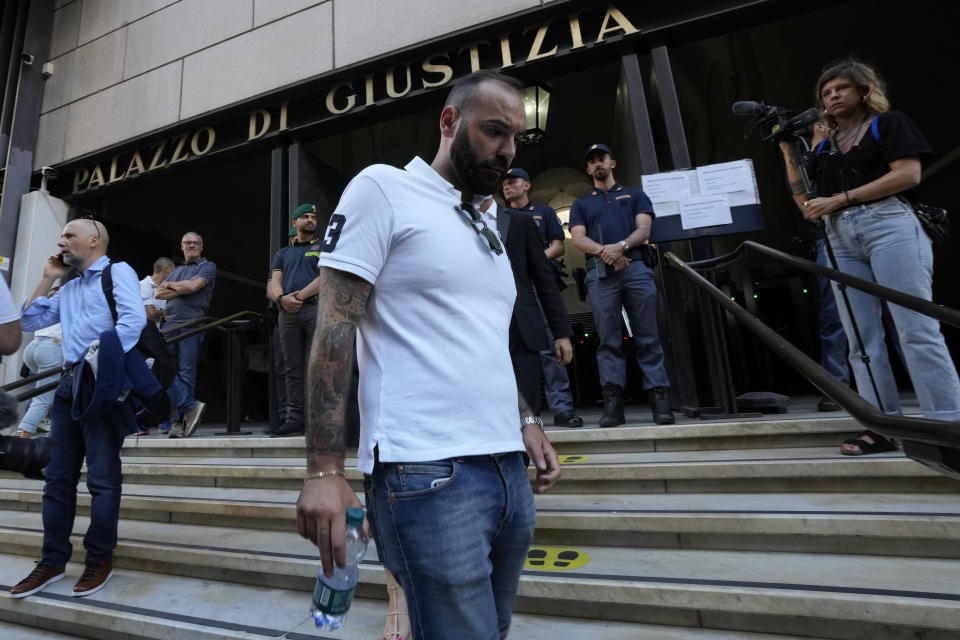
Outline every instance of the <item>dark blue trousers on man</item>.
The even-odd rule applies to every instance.
[[[83,424],[73,419],[71,413],[73,376],[63,376],[57,388],[51,408],[51,437],[57,442],[52,449],[50,462],[44,470],[46,480],[42,503],[42,515],[44,531],[42,563],[51,566],[64,566],[73,554],[70,538],[75,518],[77,487],[85,458],[87,463],[87,487],[91,495],[90,521],[83,543],[86,553],[85,563],[111,562],[116,543],[122,481],[120,452],[123,442],[124,430],[118,429],[109,417]]]

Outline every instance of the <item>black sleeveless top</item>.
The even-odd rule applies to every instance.
[[[902,112],[890,111],[876,116],[876,122],[867,127],[859,141],[845,154],[841,154],[831,139],[825,140],[815,149],[807,166],[817,196],[825,197],[853,189],[873,181],[888,172],[890,163],[901,158],[930,155],[932,149],[914,122]]]

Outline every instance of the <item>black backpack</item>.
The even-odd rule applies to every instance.
[[[170,387],[178,371],[177,359],[156,324],[148,319],[146,324],[135,347],[146,359],[153,358],[154,362],[151,371],[164,391]],[[118,318],[113,290],[113,284],[111,272],[112,263],[109,263],[103,271],[101,281],[104,294],[106,298],[115,324]]]

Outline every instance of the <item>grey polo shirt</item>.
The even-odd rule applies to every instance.
[[[216,264],[205,258],[201,258],[195,262],[178,265],[165,281],[170,282],[183,281],[195,278],[201,278],[206,282],[205,286],[193,294],[178,296],[167,301],[165,309],[165,324],[172,324],[181,323],[205,315],[209,306],[213,293],[216,275]]]

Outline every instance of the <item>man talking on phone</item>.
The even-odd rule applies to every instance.
[[[106,335],[103,328],[114,327],[124,354],[134,348],[146,323],[146,315],[140,294],[138,276],[128,264],[119,261],[110,267],[117,318],[115,322],[102,282],[103,271],[111,263],[106,255],[109,239],[106,226],[91,219],[77,219],[66,224],[57,243],[58,252],[45,261],[40,282],[21,308],[21,321],[24,329],[30,331],[61,323],[64,367],[50,410],[51,436],[56,442],[44,472],[46,480],[42,503],[44,536],[41,559],[30,574],[10,590],[11,597],[20,598],[34,594],[65,576],[65,566],[72,554],[70,539],[76,508],[77,484],[85,458],[87,465],[86,484],[91,495],[90,523],[83,540],[86,551],[85,568],[73,591],[72,596],[85,596],[100,590],[112,575],[112,558],[116,543],[122,480],[120,452],[127,424],[115,424],[121,418],[118,412],[103,412],[92,418],[73,419],[74,389],[90,344]],[[56,280],[66,278],[73,268],[79,273],[78,277],[67,282],[54,294],[47,298]],[[109,347],[100,341],[101,361],[103,352]]]

